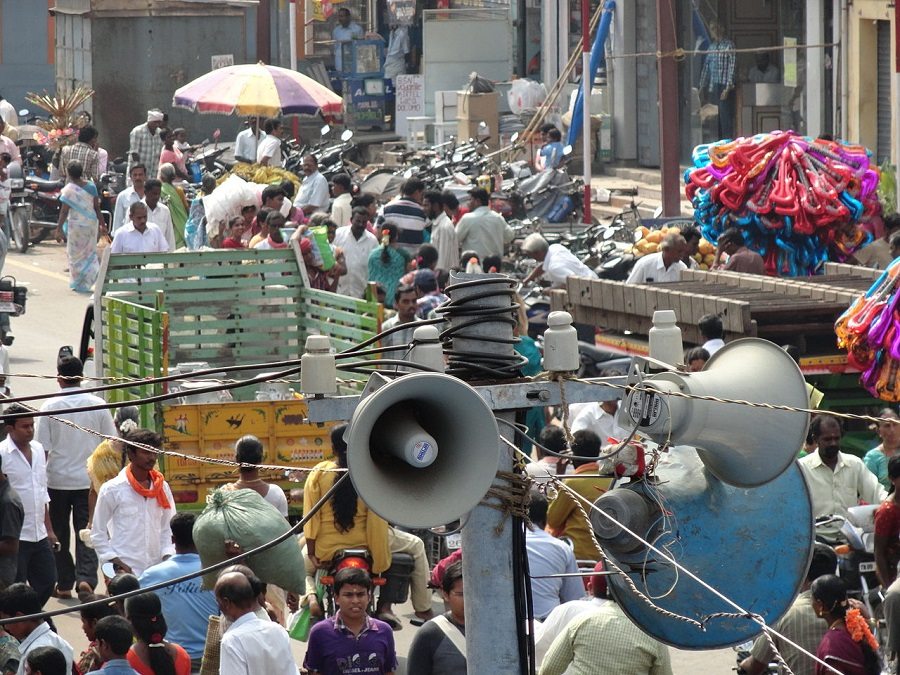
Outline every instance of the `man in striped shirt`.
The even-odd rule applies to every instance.
[[[383,222],[392,222],[398,227],[398,244],[414,254],[424,241],[424,232],[426,225],[426,218],[422,203],[425,190],[424,182],[416,178],[410,178],[405,181],[401,187],[401,194],[383,207]]]

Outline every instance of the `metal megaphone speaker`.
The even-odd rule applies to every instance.
[[[794,460],[805,439],[809,421],[809,414],[682,397],[678,394],[706,396],[807,409],[809,405],[806,383],[798,366],[789,355],[773,343],[759,338],[745,338],[728,344],[713,355],[702,371],[695,373],[667,371],[644,378],[633,368],[628,378],[628,385],[640,389],[629,393],[619,411],[618,424],[628,430],[637,425],[640,432],[657,442],[693,446],[708,469],[720,480],[735,486],[749,487],[762,485],[782,474]]]
[[[611,489],[596,500],[594,505],[664,552],[745,610],[762,616],[769,626],[779,619],[792,603],[807,572],[814,540],[813,514],[808,489],[795,461],[779,476],[757,488],[736,487],[717,479],[707,461],[692,448],[678,445],[662,455],[653,478]],[[638,590],[658,607],[702,623],[714,612],[736,613],[735,609],[594,509],[590,516],[595,535],[607,555],[614,559]],[[747,618],[709,618],[703,631],[698,626],[661,614],[632,590],[624,578],[617,574],[606,577],[611,593],[628,616],[647,633],[664,643],[683,649],[708,649],[725,647],[747,641],[761,631],[757,623]],[[735,438],[735,447],[740,448],[740,438]],[[798,446],[789,446],[794,454]]]
[[[401,376],[364,397],[354,413],[345,436],[348,445],[347,460],[351,479],[361,499],[376,513],[392,523],[411,528],[432,527],[454,521],[473,508],[483,498],[494,479],[499,465],[499,433],[494,413],[474,389],[455,377],[440,374],[416,373]],[[367,386],[368,391],[380,376],[375,374]]]

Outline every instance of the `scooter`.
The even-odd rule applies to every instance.
[[[47,180],[34,176],[24,176],[21,165],[14,163],[9,165],[9,174],[12,191],[10,197],[10,225],[12,240],[19,252],[25,253],[30,245],[39,243],[52,231],[56,229],[60,211],[59,197],[64,184],[62,180]]]

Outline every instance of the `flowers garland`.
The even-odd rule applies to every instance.
[[[855,608],[847,611],[845,618],[845,623],[847,630],[854,642],[861,643],[864,639],[871,649],[877,652],[878,648],[878,643],[871,631],[867,620],[861,614],[860,610]]]

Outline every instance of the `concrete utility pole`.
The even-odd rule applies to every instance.
[[[583,96],[582,118],[583,126],[583,155],[584,159],[583,174],[584,185],[583,204],[583,223],[589,226],[592,222],[591,200],[592,154],[591,95],[594,75],[590,67],[591,53],[590,28],[590,0],[582,0],[581,7],[582,33],[582,74]]]
[[[658,52],[662,55],[657,58],[658,73],[660,153],[661,187],[663,216],[680,216],[681,180],[679,165],[680,131],[678,109],[678,70],[675,58],[672,54],[676,48],[676,15],[673,0],[657,0],[657,28]]]

